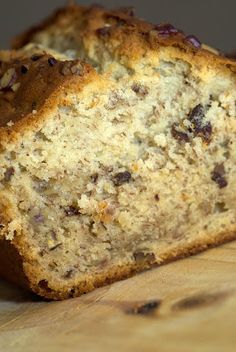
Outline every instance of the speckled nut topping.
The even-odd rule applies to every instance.
[[[84,48],[86,50],[92,41],[97,37],[101,40],[106,41],[107,45],[114,47],[118,52],[133,58],[147,46],[151,49],[158,49],[159,45],[168,46],[172,45],[184,51],[192,51],[195,55],[209,57],[209,53],[219,55],[218,51],[204,44],[194,35],[185,34],[182,30],[176,28],[171,24],[166,23],[158,24],[151,24],[134,17],[134,8],[121,8],[112,11],[108,10],[101,6],[94,5],[89,7],[78,6],[74,4],[71,4],[65,8],[60,9],[49,18],[39,25],[32,28],[23,34],[13,40],[13,47],[17,49],[30,42],[42,43],[47,46],[56,48],[60,50],[57,46],[57,39],[50,43],[55,33],[61,31],[71,44],[71,48],[75,49],[76,42],[78,46],[83,42],[88,43]],[[219,56],[213,60],[222,61],[226,60]],[[44,30],[47,31],[48,37],[44,35]],[[117,46],[120,41],[121,47]],[[56,31],[53,30],[55,25]]]
[[[35,111],[40,110],[48,99],[63,86],[69,84],[79,83],[88,78],[89,72],[93,71],[92,68],[78,60],[70,61],[59,61],[47,54],[35,55],[28,58],[20,52],[14,55],[12,52],[8,62],[2,62],[0,66],[0,127],[6,126],[10,121],[14,123],[20,119],[31,114]]]
[[[111,11],[99,6],[84,7],[72,5],[58,11],[43,23],[15,39],[13,43],[14,50],[0,53],[0,275],[49,299],[59,300],[80,295],[98,287],[129,276],[134,273],[181,257],[187,256],[236,238],[236,61],[227,59],[192,35],[186,34],[169,23],[150,24],[135,17],[133,9],[125,8]],[[158,308],[159,303],[152,301],[133,310],[132,314],[149,314]]]

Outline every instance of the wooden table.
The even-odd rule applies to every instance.
[[[37,352],[92,351],[96,352],[119,351],[155,351],[159,352],[174,351],[184,352],[207,351],[221,352],[236,351],[236,242],[232,242],[223,246],[193,257],[175,262],[146,272],[124,281],[97,290],[88,295],[62,302],[43,302],[38,298],[15,288],[0,281],[0,352]]]

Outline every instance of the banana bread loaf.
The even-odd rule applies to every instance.
[[[128,276],[137,271],[203,250],[236,237],[236,62],[218,55],[204,47],[195,36],[187,36],[170,25],[152,25],[134,18],[132,10],[108,11],[99,7],[78,7],[74,5],[59,11],[45,23],[14,40],[15,51],[1,53],[0,80],[0,275],[32,290],[43,297],[57,300],[79,295],[105,284]]]

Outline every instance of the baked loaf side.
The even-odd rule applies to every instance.
[[[89,7],[78,6],[73,3],[64,8],[58,10],[42,23],[32,28],[15,38],[12,43],[13,49],[20,49],[31,42],[42,46],[48,49],[52,49],[73,59],[79,58],[87,61],[100,73],[109,72],[111,76],[117,79],[127,73],[131,73],[134,66],[136,71],[143,69],[143,63],[141,58],[150,56],[161,47],[163,53],[165,47],[169,55],[178,53],[184,55],[185,52],[190,60],[190,55],[194,55],[195,59],[205,64],[208,58],[212,65],[220,63],[226,66],[226,59],[215,49],[203,44],[194,35],[187,35],[170,24],[161,24],[157,25],[146,22],[134,17],[134,8],[122,8],[110,11],[99,5],[93,5]],[[178,48],[177,52],[174,48]]]
[[[30,41],[45,46],[41,53],[32,54],[33,48],[10,53],[3,53],[0,75],[1,139],[0,199],[1,219],[0,273],[11,280],[28,286],[35,292],[47,298],[60,299],[76,296],[104,284],[127,276],[136,271],[205,249],[210,246],[235,238],[236,224],[235,174],[236,156],[235,135],[236,131],[235,112],[236,88],[235,63],[188,43],[184,35],[177,32],[160,39],[158,30],[153,34],[153,25],[143,24],[146,34],[140,35],[141,21],[130,19],[136,23],[132,30],[126,22],[109,28],[113,33],[101,38],[98,28],[104,28],[99,18],[106,18],[104,9],[75,8],[72,21],[69,7],[61,18],[60,12],[48,26],[32,32],[18,41],[18,47]],[[90,11],[95,11],[94,28],[82,35],[83,30],[91,27]],[[63,37],[65,29],[76,38],[80,38],[78,43]],[[61,53],[54,56],[47,53],[46,46]],[[81,54],[88,64],[75,58]],[[12,261],[17,256],[17,267]],[[76,50],[72,56],[68,50]],[[119,14],[127,19],[128,14]],[[54,42],[61,38],[60,45]]]

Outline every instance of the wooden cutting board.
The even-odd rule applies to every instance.
[[[223,246],[193,257],[178,261],[146,272],[124,281],[97,290],[81,297],[61,302],[44,302],[32,295],[24,292],[0,281],[0,352],[18,351],[31,352],[43,351],[56,352],[93,351],[97,352],[116,351],[158,351],[162,352],[171,351],[187,352],[202,351],[208,351],[221,352],[236,351],[236,242],[232,242]]]

